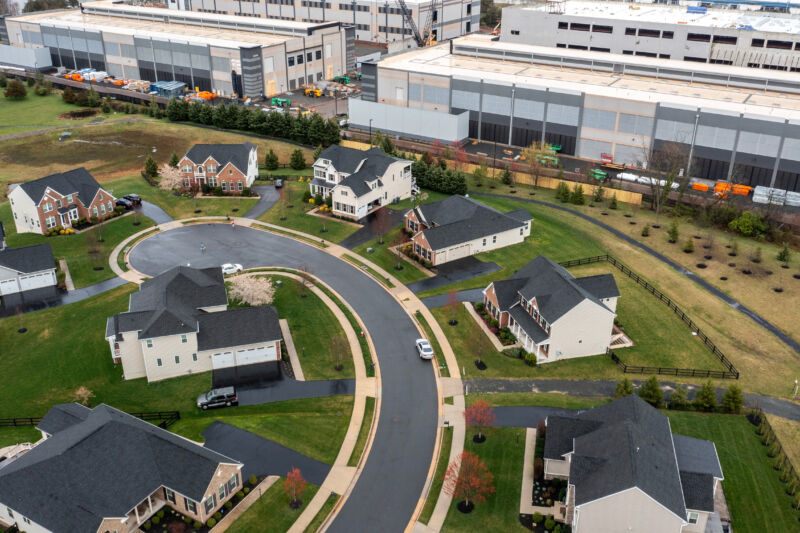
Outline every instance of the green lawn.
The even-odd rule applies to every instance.
[[[268,170],[263,167],[259,167],[259,179],[269,179],[272,177],[286,178],[293,177],[295,178],[300,177],[313,177],[314,173],[313,168],[309,167],[300,170],[296,170],[290,167],[283,168],[279,168],[275,170]]]
[[[253,406],[242,406],[205,412],[194,411],[194,415],[185,416],[173,425],[170,430],[195,441],[203,441],[202,432],[213,422],[218,420],[272,440],[317,460],[330,464],[334,463],[348,428],[353,405],[353,396],[330,396],[330,397],[298,399]]]
[[[400,258],[389,250],[389,248],[398,244],[399,242],[398,238],[402,236],[402,226],[398,226],[388,231],[383,240],[384,242],[380,244],[380,238],[373,239],[362,245],[356,247],[353,251],[381,267],[396,278],[403,284],[409,284],[429,277],[423,271],[417,268]],[[402,267],[401,271],[396,269],[398,265]],[[373,249],[371,253],[366,252],[369,248]]]
[[[521,428],[497,428],[487,438],[482,444],[474,444],[471,438],[466,439],[465,450],[477,453],[494,477],[495,493],[484,502],[476,505],[472,513],[464,514],[457,510],[457,501],[453,499],[442,530],[443,533],[472,531],[489,532],[522,532],[529,531],[518,522],[525,441],[525,430]]]
[[[731,515],[733,529],[738,533],[759,533],[765,531],[798,531],[797,511],[791,509],[792,498],[785,494],[777,472],[770,465],[766,452],[755,432],[755,427],[742,416],[706,414],[687,412],[667,412],[673,433],[714,441],[724,474],[723,488]]]
[[[441,446],[435,474],[424,506],[419,518],[419,521],[426,524],[428,523],[434,510],[442,489],[444,475],[447,468],[452,445],[453,431],[453,427],[447,427],[443,429]]]
[[[43,416],[54,404],[74,401],[74,392],[83,385],[94,393],[91,404],[105,403],[128,412],[163,410],[179,410],[183,413],[201,412],[195,406],[196,396],[211,387],[211,372],[150,383],[143,378],[123,382],[121,365],[113,365],[108,343],[104,337],[106,321],[109,316],[128,309],[129,294],[138,288],[130,284],[77,303],[0,320],[0,366],[6,385],[0,388],[0,417]],[[21,326],[29,330],[23,334],[16,333]]]
[[[324,521],[331,512],[339,500],[341,496],[332,492],[318,513],[305,530],[304,533],[316,533]]]
[[[227,533],[283,533],[288,530],[301,514],[319,489],[318,486],[308,483],[302,496],[303,506],[295,510],[289,506],[290,498],[284,490],[285,477],[281,477],[249,508],[227,529]]]
[[[504,212],[522,208],[528,210],[533,217],[531,235],[523,243],[476,255],[477,259],[487,262],[494,262],[501,267],[499,271],[417,294],[421,298],[437,294],[445,294],[452,290],[461,290],[473,288],[484,288],[492,281],[506,278],[538,255],[543,254],[556,262],[606,253],[600,245],[588,234],[568,224],[550,209],[519,201],[474,195],[473,198]]]
[[[357,226],[326,217],[324,218],[305,214],[314,207],[302,201],[303,192],[310,186],[306,183],[293,181],[287,181],[280,191],[282,198],[269,210],[258,218],[259,220],[306,233],[337,244],[360,228]],[[286,220],[280,220],[283,216]]]
[[[73,105],[64,103],[60,95],[52,94],[44,97],[33,95],[31,88],[26,87],[28,91],[27,97],[21,100],[7,99],[0,90],[0,136],[8,135],[55,126],[62,126],[67,129],[73,126],[89,122],[98,117],[92,117],[74,120],[58,117],[63,113],[80,109]],[[99,115],[105,118],[109,115]]]
[[[311,380],[355,378],[353,359],[346,336],[334,314],[322,301],[319,297],[309,290],[305,290],[301,282],[284,276],[268,276],[275,280],[280,280],[283,284],[275,289],[273,304],[276,308],[280,317],[287,319],[305,378]],[[342,368],[339,372],[334,367],[341,363]]]
[[[0,221],[3,222],[7,237],[7,245],[14,247],[18,247],[44,243],[50,243],[56,261],[65,258],[76,289],[115,277],[108,264],[109,254],[120,242],[129,236],[154,225],[151,220],[140,215],[132,214],[113,219],[106,223],[76,234],[47,237],[32,233],[17,234],[9,202],[0,205]],[[104,242],[96,242],[101,236]],[[104,267],[100,270],[94,270],[95,267]],[[133,224],[139,222],[138,226]]]
[[[394,288],[394,284],[387,278],[383,276],[376,270],[365,263],[355,256],[348,254],[344,254],[342,258],[356,265],[360,268],[368,273],[378,281],[387,287]]]
[[[430,203],[444,199],[450,196],[450,195],[426,189],[422,191],[418,203]],[[415,200],[412,198],[408,198],[392,204],[388,207],[397,210],[409,209],[415,206]]]
[[[108,181],[105,186],[111,188],[116,196],[124,195],[130,193],[137,193],[146,201],[156,204],[163,209],[174,219],[181,219],[206,216],[242,216],[257,203],[258,198],[246,198],[237,196],[208,198],[199,197],[195,199],[175,194],[171,191],[167,191],[151,186],[139,175]],[[201,213],[194,213],[198,209]]]
[[[41,439],[41,433],[33,426],[16,426],[14,427],[0,427],[0,448],[11,445],[27,442],[34,443]]]
[[[357,466],[365,449],[366,443],[373,420],[375,405],[375,398],[367,396],[366,398],[364,418],[363,417],[357,440],[350,458],[348,462],[348,466]]]
[[[470,394],[466,396],[466,404],[469,405],[480,399],[487,401],[491,406],[539,406],[556,407],[568,409],[587,409],[607,402],[609,398],[588,398],[571,396],[559,393],[526,392],[524,393],[490,393]]]

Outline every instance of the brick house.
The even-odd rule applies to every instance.
[[[29,533],[106,533],[141,532],[140,527],[164,505],[204,523],[242,488],[242,463],[104,404],[91,409],[78,404],[55,405],[37,426],[44,438],[26,453],[4,464],[0,470],[0,526],[15,526]]]
[[[15,185],[8,194],[16,227],[18,233],[32,233],[45,234],[48,229],[55,227],[70,227],[72,223],[80,218],[88,219],[95,217],[101,219],[111,214],[115,206],[115,198],[98,183],[84,167],[51,175],[32,181]]]
[[[219,187],[226,193],[240,194],[245,188],[251,188],[258,174],[258,161],[257,146],[248,142],[238,144],[196,144],[184,155],[179,164],[184,188],[206,185],[212,187]]]
[[[366,151],[335,145],[331,145],[323,151],[313,165],[314,177],[309,185],[311,195],[321,195],[324,200],[332,196],[332,212],[336,215],[355,220],[360,220],[372,212],[390,203],[408,198],[417,191],[414,178],[411,174],[411,161],[389,156],[379,148],[372,148]]]
[[[573,415],[551,415],[546,418],[544,454],[544,479],[560,478],[568,480],[565,519],[575,533],[586,533],[620,531],[645,531],[652,533],[723,533],[719,512],[715,512],[715,498],[724,478],[714,442],[672,434],[668,418],[636,395],[631,395]]]
[[[530,235],[532,218],[527,210],[521,209],[504,213],[465,196],[455,195],[440,201],[420,205],[405,214],[405,226],[412,234],[411,240],[414,252],[423,259],[431,262],[434,266],[476,254],[520,243]]]
[[[173,268],[141,284],[139,292],[131,294],[128,311],[108,318],[105,336],[115,363],[122,363],[124,379],[146,378],[153,381],[214,370],[239,368],[259,363],[260,375],[278,377],[282,338],[277,312],[273,306],[258,306],[227,310],[228,302],[224,279],[220,267],[196,269],[182,266]],[[215,384],[222,386],[215,378]]]
[[[606,353],[611,341],[617,301],[620,294],[613,276],[608,274],[576,278],[565,269],[544,256],[540,255],[507,279],[493,282],[483,291],[487,311],[499,322],[499,327],[508,327],[528,353],[535,353],[539,364],[571,358],[582,357]]]

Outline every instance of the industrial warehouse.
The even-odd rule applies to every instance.
[[[385,43],[397,41],[413,36],[412,26],[403,15],[403,9],[407,9],[408,15],[417,29],[430,27],[433,40],[452,39],[478,30],[480,17],[480,2],[473,0],[406,0],[402,2],[363,0],[346,0],[339,2],[300,0],[256,0],[244,2],[237,0],[166,0],[165,6],[172,9],[232,15],[318,23],[323,22],[337,22],[354,26],[357,40]]]
[[[9,59],[20,49],[49,49],[49,56],[35,55],[37,70],[53,67],[72,69],[94,68],[115,77],[146,80],[152,82],[177,80],[202,91],[211,91],[221,95],[269,96],[344,74],[354,67],[353,30],[343,28],[337,23],[316,24],[266,19],[262,20],[214,14],[170,11],[101,1],[84,3],[80,10],[47,11],[0,19],[0,35],[6,35],[0,48],[0,62],[14,65]],[[33,64],[20,66],[33,69]]]
[[[641,166],[649,152],[672,142],[683,148],[692,162],[691,176],[700,178],[729,179],[751,186],[768,186],[796,192],[800,187],[800,80],[797,75],[785,72],[517,44],[493,40],[489,35],[471,35],[444,44],[388,57],[377,64],[363,64],[364,85],[361,100],[350,100],[350,124],[366,129],[370,127],[412,138],[463,141],[469,138],[523,147],[537,141],[560,145],[562,154]]]

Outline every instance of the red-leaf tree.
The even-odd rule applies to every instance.
[[[445,474],[443,485],[445,492],[455,498],[464,502],[468,506],[472,503],[483,503],[495,490],[493,476],[476,453],[464,451],[448,467]]]
[[[467,153],[462,149],[460,148],[455,151],[454,158],[454,168],[459,171],[463,171],[467,162]]]
[[[436,158],[440,157],[442,155],[444,148],[443,144],[439,140],[435,140],[432,144],[430,150],[431,155]]]
[[[496,424],[496,416],[491,405],[484,400],[477,400],[464,411],[465,422],[467,426],[477,429],[476,442],[482,442],[484,439],[484,433],[486,433]]]
[[[299,468],[294,467],[287,473],[284,485],[284,490],[287,496],[291,498],[291,504],[297,505],[302,494],[305,491],[306,483]]]

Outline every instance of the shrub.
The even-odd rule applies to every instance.
[[[688,392],[686,388],[681,386],[677,386],[672,392],[670,396],[669,402],[669,406],[671,409],[680,410],[685,409],[689,406],[688,397]]]
[[[4,91],[4,96],[9,99],[21,99],[27,97],[27,90],[24,85],[20,81],[16,79],[11,79],[8,83]]]
[[[557,524],[553,530],[552,529],[552,533],[562,533],[562,529],[560,524]]]
[[[679,225],[678,221],[675,217],[671,223],[668,231],[669,243],[674,243],[678,241],[679,235]]]
[[[243,490],[245,495],[249,494],[250,490],[250,488],[249,487],[245,487]]]
[[[305,190],[303,194],[303,201],[304,203],[308,203],[312,198],[312,194],[311,194],[310,190]]]
[[[692,253],[694,250],[694,242],[692,238],[689,238],[684,245],[683,250],[686,253]]]
[[[532,519],[534,523],[538,525],[538,524],[542,522],[544,518],[542,514],[536,511],[533,515]]]
[[[652,376],[638,389],[638,395],[644,400],[654,407],[658,408],[663,405],[663,392],[660,387],[658,379],[654,376]]]
[[[157,515],[156,515],[151,518],[151,520],[152,524],[157,525],[160,523],[161,519],[162,518]]]
[[[713,411],[716,407],[717,403],[715,390],[711,380],[707,380],[696,393],[694,403],[697,408],[703,411]]]
[[[739,413],[744,402],[741,388],[737,384],[733,384],[725,392],[722,399],[722,405],[725,410],[731,413]]]
[[[579,205],[584,205],[585,199],[582,184],[576,184],[573,189],[570,196],[570,200],[572,204]]]
[[[494,319],[493,318],[490,322],[490,327],[493,328],[497,328],[499,327],[499,323],[498,320]]]
[[[160,518],[163,518],[165,514],[165,511],[162,509],[157,512],[157,516]]]
[[[503,169],[503,170],[501,174],[501,182],[506,185],[511,185],[512,183],[512,176],[507,166]]]
[[[255,486],[257,484],[258,480],[256,476],[255,475],[251,475],[248,481],[251,486]]]
[[[645,225],[642,229],[641,234],[641,236],[646,237],[648,237],[650,233],[650,227],[649,225]]]
[[[790,252],[787,244],[785,243],[784,243],[782,248],[777,255],[777,260],[783,263],[788,263],[790,256]]]
[[[314,197],[314,204],[317,205],[321,205],[323,204],[323,200],[322,195],[318,193]]]
[[[609,209],[616,210],[618,207],[616,193],[614,193],[609,203]]]
[[[552,517],[548,517],[545,521],[544,525],[546,530],[551,531],[554,529],[555,525],[555,521]]]
[[[221,512],[218,511],[214,513],[213,518],[217,520],[220,520],[222,516]]]
[[[233,502],[229,501],[227,501],[224,506],[225,506],[226,509],[231,509],[233,505]]]
[[[0,72],[0,88],[4,88],[6,87],[8,82],[7,78],[4,73]]]
[[[236,498],[240,500],[244,498],[244,492],[241,490],[236,493]]]
[[[328,195],[328,196],[325,200],[325,204],[329,210],[332,209],[332,195]]]
[[[183,521],[187,524],[189,524],[192,520],[192,518],[188,516],[184,516],[183,519]]]
[[[202,527],[202,523],[196,520],[192,523],[194,529],[199,529]]]
[[[217,521],[216,519],[212,517],[211,519],[210,517],[206,523],[206,525],[207,527],[212,528],[216,525]]]
[[[617,382],[614,391],[613,398],[617,399],[633,394],[634,390],[633,385],[629,378],[626,377],[622,380]]]
[[[744,236],[750,237],[755,236],[761,236],[767,231],[768,227],[766,223],[761,216],[750,211],[744,211],[741,215],[728,224],[729,228]]]
[[[474,305],[475,310],[479,313],[483,312],[485,308],[485,304],[483,302],[479,302]]]
[[[150,530],[152,526],[150,522],[149,521],[145,523],[144,526],[143,526],[146,531],[148,531]]]
[[[556,188],[556,197],[563,203],[569,202],[570,194],[569,188],[566,183],[560,181]]]
[[[528,366],[535,366],[537,361],[535,353],[526,353],[524,358],[525,362]]]

